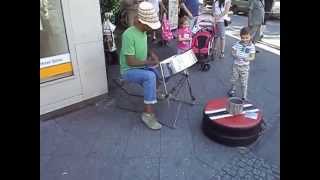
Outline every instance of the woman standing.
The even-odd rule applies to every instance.
[[[252,35],[252,40],[254,44],[260,39],[261,33],[260,35],[261,28],[264,22],[265,9],[264,4],[264,0],[253,0],[249,1],[249,6],[248,21],[248,25],[250,29],[251,37]]]
[[[226,17],[227,19],[228,14],[231,4],[231,0],[214,0],[213,3],[213,14],[215,21],[215,30],[216,28],[215,36],[214,51],[217,55],[217,45],[219,45],[220,54],[220,58],[224,58],[225,40],[225,26],[224,21]],[[219,44],[217,40],[219,40],[220,43]]]
[[[159,15],[160,6],[159,8],[161,2],[162,5],[162,1],[160,0],[147,0],[147,2],[150,2],[153,6],[156,11],[156,12],[158,16],[159,18],[160,16],[159,17],[160,13]],[[155,42],[157,39],[157,34],[158,30],[153,30],[152,33],[152,42]],[[161,22],[161,19],[160,20]]]

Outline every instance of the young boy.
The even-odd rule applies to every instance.
[[[251,41],[250,29],[247,27],[245,27],[240,30],[240,33],[241,41],[236,42],[232,47],[232,55],[234,58],[234,63],[232,69],[232,73],[231,82],[232,86],[229,92],[228,91],[228,95],[232,97],[235,96],[236,90],[236,83],[240,78],[242,93],[242,98],[243,100],[247,100],[247,90],[249,73],[250,65],[250,61],[254,60],[255,56],[255,47],[253,43]]]

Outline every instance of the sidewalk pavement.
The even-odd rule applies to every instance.
[[[271,20],[267,21],[266,26],[264,33],[264,37],[258,43],[280,50],[280,24],[279,20]],[[233,15],[233,11],[230,11],[229,16],[231,17],[232,23],[226,30],[226,35],[228,35],[235,38],[240,38],[240,30],[243,26],[247,24],[247,16],[245,16]],[[202,7],[201,10],[202,13],[211,13],[212,10],[210,5],[206,7]]]
[[[259,41],[257,42],[268,46],[280,50],[280,32],[274,31],[272,31],[270,26],[271,26],[276,23],[268,21],[270,22],[267,22],[266,29],[265,29],[263,38]],[[231,27],[227,27],[226,32],[226,34],[232,36],[232,35],[237,37],[240,38],[240,30],[243,26],[243,23],[239,22],[234,22],[233,20],[233,23],[229,26]]]
[[[169,180],[207,180],[250,179],[280,179],[280,110],[280,71],[279,56],[263,50],[259,54],[251,66],[248,97],[259,107],[263,110],[264,118],[267,124],[267,129],[258,141],[246,148],[228,147],[217,143],[204,136],[201,130],[202,112],[205,104],[208,100],[224,96],[229,88],[229,78],[231,71],[231,62],[230,48],[226,48],[226,56],[224,60],[216,60],[211,63],[212,68],[207,72],[199,72],[197,66],[190,68],[192,88],[199,104],[194,106],[182,105],[176,129],[172,129],[165,126],[159,131],[150,130],[140,121],[140,114],[120,109],[117,105],[127,105],[131,108],[135,108],[141,112],[142,99],[127,96],[112,83],[112,78],[117,78],[119,71],[118,66],[111,66],[109,70],[109,81],[110,93],[103,99],[94,104],[74,112],[46,121],[40,122],[40,174],[41,180]],[[175,50],[175,42],[166,47],[158,47],[156,50],[162,59],[173,55]],[[171,115],[162,109],[163,104],[159,103],[156,113],[164,118]],[[227,47],[236,41],[228,36],[226,39]],[[131,86],[133,91],[141,92],[141,86]],[[185,92],[180,93],[184,96]]]

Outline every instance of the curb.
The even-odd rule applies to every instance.
[[[279,46],[269,43],[262,41],[258,41],[259,43],[264,44],[273,48],[276,48],[274,49],[280,50],[280,46]]]
[[[280,48],[278,49],[268,45],[264,43],[261,43],[259,40],[258,43],[257,42],[256,47],[260,48],[275,54],[280,55]],[[229,31],[230,32],[226,31],[226,35],[232,38],[234,38],[238,40],[240,40],[240,37],[237,36],[233,34]]]

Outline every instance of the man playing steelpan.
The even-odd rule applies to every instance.
[[[123,79],[129,82],[137,83],[143,86],[144,90],[144,110],[142,114],[142,120],[149,128],[157,130],[162,127],[158,121],[155,115],[154,110],[152,106],[157,103],[157,89],[156,91],[157,82],[156,73],[152,71],[147,69],[146,67],[153,66],[159,64],[159,58],[153,51],[149,50],[150,55],[148,58],[147,32],[153,30],[159,29],[161,25],[156,11],[152,4],[148,2],[141,2],[138,8],[138,12],[134,22],[134,25],[130,27],[123,33],[122,38],[122,45],[120,55],[120,72]]]

